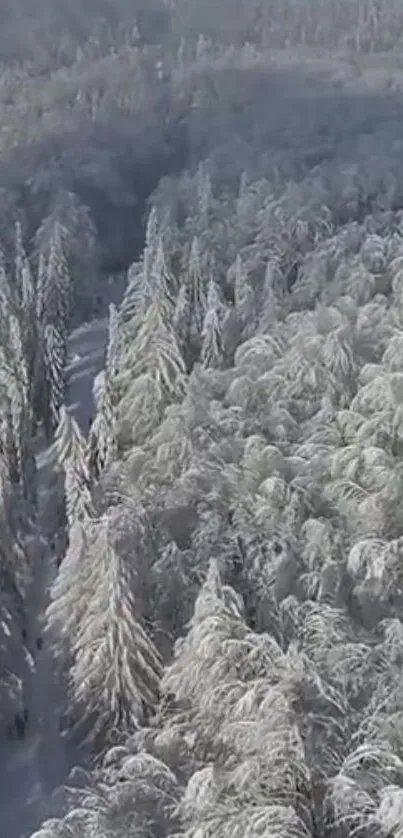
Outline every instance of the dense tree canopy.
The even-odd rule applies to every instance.
[[[37,754],[52,734],[65,760],[64,774],[43,785],[39,805],[20,800],[26,816],[23,838],[211,838],[389,838],[403,834],[402,640],[403,574],[403,327],[402,8],[398,2],[258,0],[93,1],[86,5],[20,1],[0,4],[0,469],[0,736],[17,751],[29,730],[38,734]],[[97,318],[107,336],[101,371],[87,349],[84,359],[70,357],[72,329]],[[83,393],[91,423],[81,421],[71,394],[88,360],[94,390]],[[39,678],[49,696],[49,733],[32,698]],[[45,625],[45,650],[35,637],[36,626]]]

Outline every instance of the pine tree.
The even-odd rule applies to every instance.
[[[263,333],[269,333],[278,319],[283,309],[286,294],[283,275],[275,260],[267,262],[262,298],[262,310],[259,321],[259,330]]]
[[[31,271],[28,259],[25,259],[22,271],[21,317],[21,322],[23,341],[24,355],[28,370],[28,374],[30,385],[30,389],[32,392],[36,361],[36,357],[38,352],[38,334],[37,323],[35,317],[35,290]]]
[[[90,546],[92,535],[92,520],[84,518],[72,521],[69,532],[69,540],[67,550],[50,590],[50,603],[46,612],[46,625],[55,655],[60,665],[61,673],[73,663],[73,651],[82,618],[87,607],[91,572],[90,551]]]
[[[30,406],[22,387],[14,374],[9,380],[9,385],[6,400],[8,407],[6,413],[8,428],[8,448],[10,456],[10,460],[13,464],[13,482],[21,485],[25,497],[27,497],[30,491],[28,472],[26,470],[29,458],[29,445],[33,429],[32,424]]]
[[[3,392],[2,407],[0,426],[0,434],[1,446],[7,466],[7,472],[8,478],[11,484],[19,484],[21,476],[21,458],[19,453],[17,440],[15,438],[15,419],[13,422],[13,411],[9,394],[11,386],[15,390],[15,382],[10,377],[8,380],[8,393],[4,388]],[[5,385],[6,379],[3,380]],[[14,409],[14,417],[16,412]]]
[[[0,312],[1,334],[1,344],[6,350],[10,332],[10,326],[9,319],[11,315],[18,313],[18,306],[15,297],[15,293],[6,271],[4,254],[0,250]]]
[[[71,294],[71,281],[66,257],[64,251],[64,243],[63,230],[57,221],[54,226],[46,263],[42,256],[39,261],[37,286],[36,309],[38,320],[38,339],[40,351],[37,355],[35,371],[35,398],[36,414],[44,419],[46,431],[48,435],[57,427],[59,419],[59,410],[64,401],[65,381],[65,369],[67,361],[67,338],[70,316]]]
[[[17,223],[16,227],[15,248],[15,264],[14,279],[18,304],[18,314],[20,337],[28,379],[28,387],[30,402],[32,399],[31,390],[33,386],[33,381],[36,355],[38,350],[38,337],[37,333],[35,289],[29,261],[23,243],[21,224]]]
[[[311,834],[312,818],[310,809],[311,781],[309,769],[305,762],[303,745],[291,706],[295,681],[300,677],[297,660],[288,659],[271,635],[253,633],[243,620],[243,602],[233,589],[223,585],[216,561],[212,561],[206,580],[198,596],[187,636],[177,643],[174,661],[165,673],[162,683],[163,696],[170,699],[171,709],[167,716],[166,736],[172,749],[183,747],[188,773],[192,759],[195,769],[189,780],[178,809],[184,836],[213,835],[229,838],[241,826],[241,833],[276,835],[306,836]]]
[[[241,257],[238,253],[233,269],[234,279],[234,287],[235,309],[242,325],[244,338],[246,339],[254,333],[255,321],[255,299],[253,291],[248,281],[247,275]]]
[[[50,242],[47,263],[44,294],[44,320],[45,324],[51,324],[57,328],[61,335],[65,335],[69,325],[71,296],[71,282],[67,260],[65,255],[62,229],[59,223],[56,222]]]
[[[147,222],[145,240],[145,249],[152,261],[153,261],[158,245],[158,229],[159,227],[157,211],[155,206],[153,206],[149,214]]]
[[[90,489],[90,476],[87,465],[85,441],[76,422],[63,405],[60,410],[60,419],[55,435],[55,449],[58,462],[64,471],[64,483],[67,520],[70,530],[78,520],[84,520],[93,515],[93,507]]]
[[[106,358],[106,370],[109,377],[113,380],[114,376],[116,375],[119,355],[119,321],[118,310],[114,304],[110,304],[109,307],[108,334],[108,338]]]
[[[38,257],[36,288],[36,320],[38,324],[42,324],[45,322],[46,300],[46,291],[47,279],[46,260],[45,255],[41,252]]]
[[[47,388],[44,420],[46,432],[49,435],[57,428],[60,417],[60,410],[64,402],[65,388],[65,374],[67,354],[66,343],[65,338],[51,322],[45,327],[44,334],[44,368]]]
[[[189,294],[194,325],[198,335],[202,331],[207,302],[205,292],[205,282],[202,270],[199,241],[194,237],[191,247],[189,257],[187,273],[187,281],[189,285]]]
[[[158,236],[154,257],[151,264],[150,280],[153,297],[158,295],[160,299],[165,301],[168,306],[173,309],[175,304],[175,288],[176,282],[174,277],[168,268],[163,242],[162,237]]]
[[[21,305],[23,290],[23,276],[25,265],[27,260],[23,242],[22,229],[21,225],[18,221],[15,227],[15,271],[16,295],[19,302]]]
[[[122,355],[120,372],[116,383],[122,393],[122,398],[119,404],[119,419],[133,440],[142,441],[161,420],[166,406],[185,393],[186,369],[169,317],[170,306],[160,296],[156,296],[150,304],[141,324],[135,339]]]
[[[151,284],[151,272],[150,255],[146,248],[142,257],[138,262],[133,263],[128,272],[128,279],[126,289],[119,310],[119,324],[124,328],[128,338],[135,334],[138,326],[149,304],[152,295]]]
[[[86,730],[86,737],[95,752],[123,736],[135,731],[156,704],[161,674],[161,662],[158,653],[138,619],[136,605],[136,555],[129,560],[119,554],[111,523],[104,517],[95,525],[95,537],[90,547],[89,561],[91,565],[86,605],[74,644],[74,663],[71,670],[71,703],[73,716],[79,719],[79,726]],[[140,549],[141,539],[131,549]]]
[[[14,483],[20,483],[26,498],[34,488],[30,483],[30,479],[28,474],[30,461],[29,446],[33,431],[33,425],[31,403],[31,388],[29,374],[23,347],[23,341],[19,317],[9,309],[7,321],[7,332],[3,334],[4,342],[0,350],[0,361],[2,365],[0,373],[0,385],[4,388],[5,412],[7,419],[7,449],[9,453],[11,471],[13,475],[12,479]]]
[[[94,383],[94,399],[97,410],[96,415],[92,423],[88,439],[88,465],[91,476],[98,480],[101,474],[113,460],[117,450],[117,446],[115,434],[115,412],[112,400],[111,386],[108,374],[106,370],[99,373]]]
[[[223,306],[220,300],[217,285],[212,276],[209,284],[206,314],[205,315],[202,333],[201,364],[204,368],[213,367],[219,367],[222,360],[222,320]]]

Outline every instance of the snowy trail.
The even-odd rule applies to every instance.
[[[0,833],[3,838],[27,838],[39,825],[45,813],[44,807],[47,795],[65,779],[69,768],[63,740],[58,730],[57,707],[61,704],[53,674],[53,662],[49,650],[44,646],[36,655],[36,667],[31,684],[26,685],[29,719],[28,729],[24,741],[0,742]],[[107,320],[98,320],[80,327],[71,334],[69,345],[68,383],[66,401],[69,408],[85,433],[93,412],[92,387],[94,378],[104,364],[104,353],[107,336]],[[49,588],[55,573],[55,558],[46,546],[43,560],[39,561],[29,598],[31,647],[42,630],[43,616],[47,605]],[[52,517],[53,497],[49,489],[54,465],[50,448],[40,450],[37,456],[41,533],[46,537]]]

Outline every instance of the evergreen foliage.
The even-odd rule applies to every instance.
[[[403,833],[402,639],[403,577],[403,230],[401,5],[393,0],[310,0],[216,0],[91,1],[86,8],[21,0],[0,10],[0,471],[0,728],[5,764],[0,796],[8,838],[90,838],[399,838]],[[8,817],[13,776],[27,799]]]

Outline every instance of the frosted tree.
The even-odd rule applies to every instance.
[[[17,222],[15,226],[15,279],[17,284],[19,300],[22,296],[22,283],[23,285],[22,277],[24,266],[26,259],[25,249],[24,249],[21,223]]]
[[[31,383],[35,364],[35,359],[37,348],[37,340],[35,316],[35,289],[29,261],[24,246],[23,241],[21,224],[17,223],[16,227],[15,244],[14,277],[16,288],[16,296],[18,300],[18,309],[20,316],[23,339],[23,346],[25,359],[28,370],[29,378]]]
[[[178,295],[176,300],[173,321],[173,326],[183,351],[185,351],[189,342],[190,337],[191,317],[191,305],[189,293],[189,289],[187,284],[184,280],[179,289]]]
[[[10,464],[13,463],[14,482],[21,482],[24,494],[27,498],[30,491],[29,471],[31,456],[29,449],[29,445],[33,430],[30,377],[24,352],[22,333],[19,318],[10,311],[8,315],[6,328],[3,334],[4,343],[0,350],[0,385],[4,390],[4,398],[7,433],[7,439],[5,443],[10,456]]]
[[[35,370],[36,358],[38,351],[38,332],[36,319],[35,315],[36,311],[36,291],[30,265],[19,235],[17,239],[16,270],[15,268],[17,285],[20,295],[20,315],[24,354],[29,376],[30,388],[33,386],[33,379]]]
[[[21,459],[19,455],[17,443],[14,432],[13,413],[9,397],[5,389],[2,394],[1,405],[2,410],[1,414],[0,429],[0,434],[1,444],[7,466],[8,477],[12,484],[18,485],[21,477]],[[8,379],[9,383],[13,384],[11,379]],[[5,385],[6,379],[3,380]]]
[[[201,363],[203,367],[219,367],[222,360],[222,327],[223,305],[220,300],[218,288],[213,276],[209,284],[206,311],[202,333]]]
[[[85,475],[85,440],[81,431],[74,417],[68,411],[64,404],[60,409],[59,424],[55,436],[54,447],[59,465],[63,467],[68,460],[72,460]]]
[[[130,438],[139,442],[146,438],[161,420],[166,406],[180,397],[185,392],[186,369],[169,317],[169,306],[166,301],[157,295],[150,304],[139,328],[135,339],[125,350],[121,358],[120,369],[116,384],[122,393],[122,398],[119,404],[119,419],[123,435],[129,434]]]
[[[44,330],[46,303],[46,260],[44,254],[40,253],[38,259],[36,279],[36,288],[34,317],[37,342],[33,372],[33,379],[32,386],[33,394],[32,398],[35,422],[41,422],[48,413],[48,398],[45,368],[44,347]]]
[[[45,255],[41,252],[38,257],[36,283],[36,319],[39,324],[45,322],[46,298],[47,272],[47,267]]]
[[[207,578],[197,600],[188,636],[177,644],[175,659],[165,674],[162,685],[163,693],[173,697],[175,711],[170,713],[171,748],[176,734],[183,741],[189,759],[204,760],[205,765],[194,772],[189,780],[179,807],[183,831],[188,836],[212,834],[230,836],[239,825],[253,835],[259,835],[262,824],[268,834],[308,836],[312,828],[312,814],[310,808],[310,771],[305,763],[303,746],[290,705],[293,677],[298,678],[298,660],[288,660],[271,636],[253,634],[243,621],[243,603],[234,590],[222,584],[216,562],[212,562]]]
[[[64,240],[63,231],[60,224],[56,221],[50,241],[46,267],[43,308],[44,312],[44,323],[54,325],[64,336],[68,327],[69,321],[71,298],[71,278],[64,248]]]
[[[145,248],[152,262],[158,246],[158,231],[159,227],[157,210],[155,206],[153,206],[149,214],[147,222],[145,240]]]
[[[159,277],[155,269],[155,250],[145,248],[141,259],[132,265],[128,273],[128,285],[121,304],[119,312],[119,321],[123,329],[123,337],[126,343],[134,338],[156,290],[156,281]]]
[[[113,303],[109,305],[108,336],[106,358],[106,370],[109,377],[113,380],[114,377],[117,371],[119,352],[119,320],[118,311],[115,305]]]
[[[174,304],[176,285],[175,278],[169,269],[162,237],[161,234],[158,239],[153,260],[151,264],[151,272],[150,277],[153,296],[159,295],[161,299],[164,299],[169,307],[173,308]]]
[[[164,763],[145,751],[136,752],[124,746],[117,746],[109,749],[103,757],[101,766],[94,775],[81,771],[81,778],[86,780],[86,785],[77,781],[72,771],[67,788],[57,790],[65,803],[63,808],[68,810],[64,817],[48,819],[31,838],[88,838],[93,835],[117,838],[157,838],[162,835],[172,834],[175,826],[175,806],[179,797],[179,784],[174,774]]]
[[[90,594],[90,581],[91,571],[90,548],[92,533],[92,521],[83,517],[81,520],[75,520],[71,525],[69,532],[69,542],[67,550],[56,577],[50,589],[50,603],[46,612],[46,625],[55,656],[62,672],[66,666],[70,666],[73,660],[73,649],[84,613],[87,607],[87,599]]]
[[[159,243],[157,210],[153,207],[150,213],[147,224],[144,250],[140,259],[132,264],[128,271],[127,286],[119,310],[119,321],[122,325],[128,324],[128,336],[134,335],[148,306],[152,296],[155,279],[155,273],[154,266]]]
[[[45,373],[47,389],[47,401],[45,407],[46,412],[44,416],[45,426],[48,436],[57,428],[60,417],[60,410],[64,402],[65,390],[65,372],[67,356],[66,339],[52,323],[45,326],[44,335],[44,341],[43,352]]]
[[[60,419],[55,435],[55,449],[58,462],[64,472],[64,485],[67,521],[70,528],[79,520],[84,520],[92,514],[92,500],[90,490],[90,476],[87,465],[85,441],[76,422],[63,405],[60,410]]]
[[[161,662],[157,651],[141,624],[136,606],[136,592],[138,569],[135,551],[140,548],[141,542],[133,543],[131,561],[119,554],[118,548],[109,519],[105,516],[95,525],[95,537],[90,547],[89,561],[91,565],[85,609],[74,644],[74,662],[70,675],[71,690],[70,697],[73,716],[80,718],[80,727],[87,728],[86,737],[95,751],[135,730],[156,704],[161,674]]]
[[[231,267],[229,273],[233,281],[235,310],[242,327],[245,340],[253,334],[255,325],[255,296],[252,288],[248,280],[247,273],[243,264],[242,257],[238,254],[234,264]]]
[[[356,389],[357,365],[355,357],[353,339],[351,334],[352,330],[345,327],[331,332],[327,337],[323,351],[323,360],[329,370],[332,396],[337,398],[341,406],[348,405]]]
[[[133,263],[128,272],[127,284],[119,310],[119,322],[124,330],[128,337],[135,334],[139,323],[149,304],[151,297],[150,257],[146,249],[141,259],[137,262]]]
[[[96,414],[90,429],[87,448],[87,458],[89,470],[92,477],[99,478],[102,472],[112,461],[117,450],[116,443],[116,436],[115,381],[118,370],[121,347],[121,337],[118,313],[116,307],[111,305],[109,309],[109,327],[105,369],[95,378],[93,388],[94,401],[96,408]]]
[[[207,300],[208,292],[208,281],[206,277],[212,271],[205,266],[206,258],[202,260],[200,252],[200,241],[194,236],[190,247],[189,254],[184,257],[184,267],[175,303],[173,318],[173,325],[181,350],[186,361],[186,366],[189,371],[200,355],[203,328],[208,306]]]
[[[96,233],[88,207],[81,203],[76,194],[59,188],[53,199],[48,213],[43,219],[35,234],[35,243],[39,258],[43,257],[47,269],[49,265],[49,257],[55,244],[58,255],[57,262],[53,265],[59,270],[66,271],[67,266],[71,279],[68,283],[69,287],[67,304],[69,309],[78,309],[82,312],[92,313],[91,300],[94,295],[94,285],[96,281],[94,261],[94,248]]]
[[[264,333],[269,332],[278,319],[283,309],[286,297],[286,293],[285,280],[280,267],[274,258],[267,263],[263,288],[262,297],[262,312],[259,319],[259,330]]]
[[[36,414],[44,420],[48,435],[56,428],[59,420],[59,410],[64,400],[65,378],[65,370],[67,359],[67,335],[70,316],[71,294],[71,280],[67,261],[64,250],[63,230],[57,221],[53,228],[46,262],[42,254],[39,260],[36,307],[40,351],[37,355],[35,374],[35,394]]]
[[[88,439],[87,454],[88,468],[92,477],[98,479],[103,471],[110,465],[117,451],[116,432],[115,428],[116,412],[113,404],[111,379],[108,369],[99,373],[94,382],[94,400],[96,407],[96,414],[92,423]]]
[[[31,579],[32,544],[36,555],[38,554],[38,540],[33,532],[30,514],[35,501],[35,478],[31,445],[32,430],[31,381],[26,352],[25,341],[27,334],[21,297],[24,271],[27,262],[22,243],[21,228],[17,225],[15,242],[16,250],[14,271],[6,272],[5,260],[0,253],[0,521],[2,535],[0,553],[0,661],[2,673],[0,679],[0,715],[2,724],[13,731],[13,714],[23,714],[23,680],[28,677],[29,654],[20,633],[26,616],[24,598],[27,586]],[[26,538],[28,533],[31,537],[29,547]],[[27,309],[26,313],[31,318],[33,313]]]
[[[13,289],[6,271],[4,254],[0,250],[0,315],[2,326],[2,340],[3,346],[7,333],[8,335],[8,326],[7,321],[10,313],[16,313],[18,307],[15,298],[15,289]],[[5,328],[6,334],[4,331]]]
[[[193,322],[199,334],[202,331],[207,302],[206,297],[206,291],[201,260],[200,247],[198,239],[194,238],[192,242],[189,257],[187,271],[187,280],[189,287],[189,293]]]

